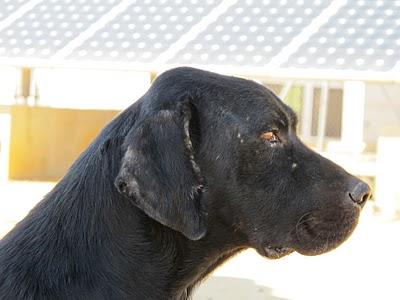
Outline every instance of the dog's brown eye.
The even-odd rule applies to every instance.
[[[275,133],[276,132],[270,131],[266,132],[265,132],[260,135],[261,139],[268,142],[273,143],[278,142],[279,140],[279,139]]]

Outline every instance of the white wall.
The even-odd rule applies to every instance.
[[[39,98],[38,105],[43,106],[66,108],[89,109],[114,109],[121,110],[127,107],[135,101],[146,92],[150,85],[150,73],[142,72],[114,71],[109,71],[78,69],[43,69],[34,69],[34,79],[38,87]]]
[[[17,88],[17,86],[20,74],[20,70],[19,69],[10,67],[11,68],[4,67],[0,67],[0,105],[10,105],[14,103],[15,101],[15,96]]]
[[[371,143],[376,145],[378,137],[386,134],[389,132],[398,131],[394,129],[396,128],[400,129],[400,84],[367,83],[366,88],[366,97],[364,139],[367,143]]]

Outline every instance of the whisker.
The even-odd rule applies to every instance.
[[[311,219],[315,219],[313,217],[309,218],[306,218],[312,213],[310,212],[303,214],[299,219],[296,224],[292,229],[290,232],[291,234],[295,229],[297,232],[298,226],[299,226],[304,223],[313,220]]]
[[[295,231],[297,239],[300,241],[299,230],[299,226],[301,226],[303,224],[315,219],[314,217],[310,217],[311,213],[312,212],[308,212],[304,214],[299,218],[299,219],[294,227],[290,232],[290,234],[292,234],[294,230]]]

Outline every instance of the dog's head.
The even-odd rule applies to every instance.
[[[306,147],[295,134],[297,121],[295,113],[266,88],[254,82],[233,77],[228,77],[189,68],[180,68],[166,72],[159,77],[141,101],[139,118],[125,138],[124,155],[119,173],[115,181],[118,191],[131,199],[150,217],[194,240],[205,237],[211,215],[220,219],[235,232],[246,237],[247,246],[254,247],[262,254],[271,258],[279,258],[293,251],[308,255],[320,254],[336,247],[348,237],[355,227],[361,208],[371,194],[368,185],[344,171],[343,169]]]

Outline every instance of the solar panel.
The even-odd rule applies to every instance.
[[[4,57],[15,58],[15,57],[40,58],[49,58],[61,49],[79,34],[86,29],[112,7],[122,1],[120,0],[51,0],[47,1],[43,1],[24,14],[0,32],[0,55]],[[16,7],[11,10],[15,11]]]
[[[0,22],[7,18],[11,13],[17,10],[28,1],[24,0],[1,0],[0,3]]]
[[[299,0],[295,1],[279,0],[265,0],[261,1],[247,0],[240,1],[222,15],[201,34],[194,40],[189,43],[186,48],[179,52],[170,62],[188,64],[186,63],[224,65],[232,65],[261,66],[265,65],[306,26],[328,5],[330,1],[310,0]]]
[[[195,0],[186,1],[182,0],[144,0],[142,1],[136,1],[103,28],[97,32],[82,45],[75,50],[68,58],[71,59],[106,61],[131,61],[143,63],[151,62],[166,50],[195,24],[212,10],[222,0],[209,0],[205,1]]]
[[[364,70],[386,71],[394,67],[400,60],[400,56],[398,52],[400,45],[400,20],[399,16],[400,6],[400,1],[371,1],[361,0],[359,1],[350,1],[343,7],[316,33],[296,51],[283,66],[286,67],[309,68],[341,69]]]
[[[12,63],[13,59],[55,59],[66,62],[73,61],[108,62],[112,68],[112,63],[138,63],[151,65],[155,63],[209,65],[264,68],[271,67],[383,71],[391,70],[400,65],[400,56],[397,50],[400,46],[400,0],[359,0],[339,2],[316,0],[240,0],[236,2],[227,0],[0,0],[0,58]],[[339,3],[340,8],[336,10],[303,39],[299,38],[330,9],[333,3]],[[293,51],[285,53],[285,49],[294,44]]]

